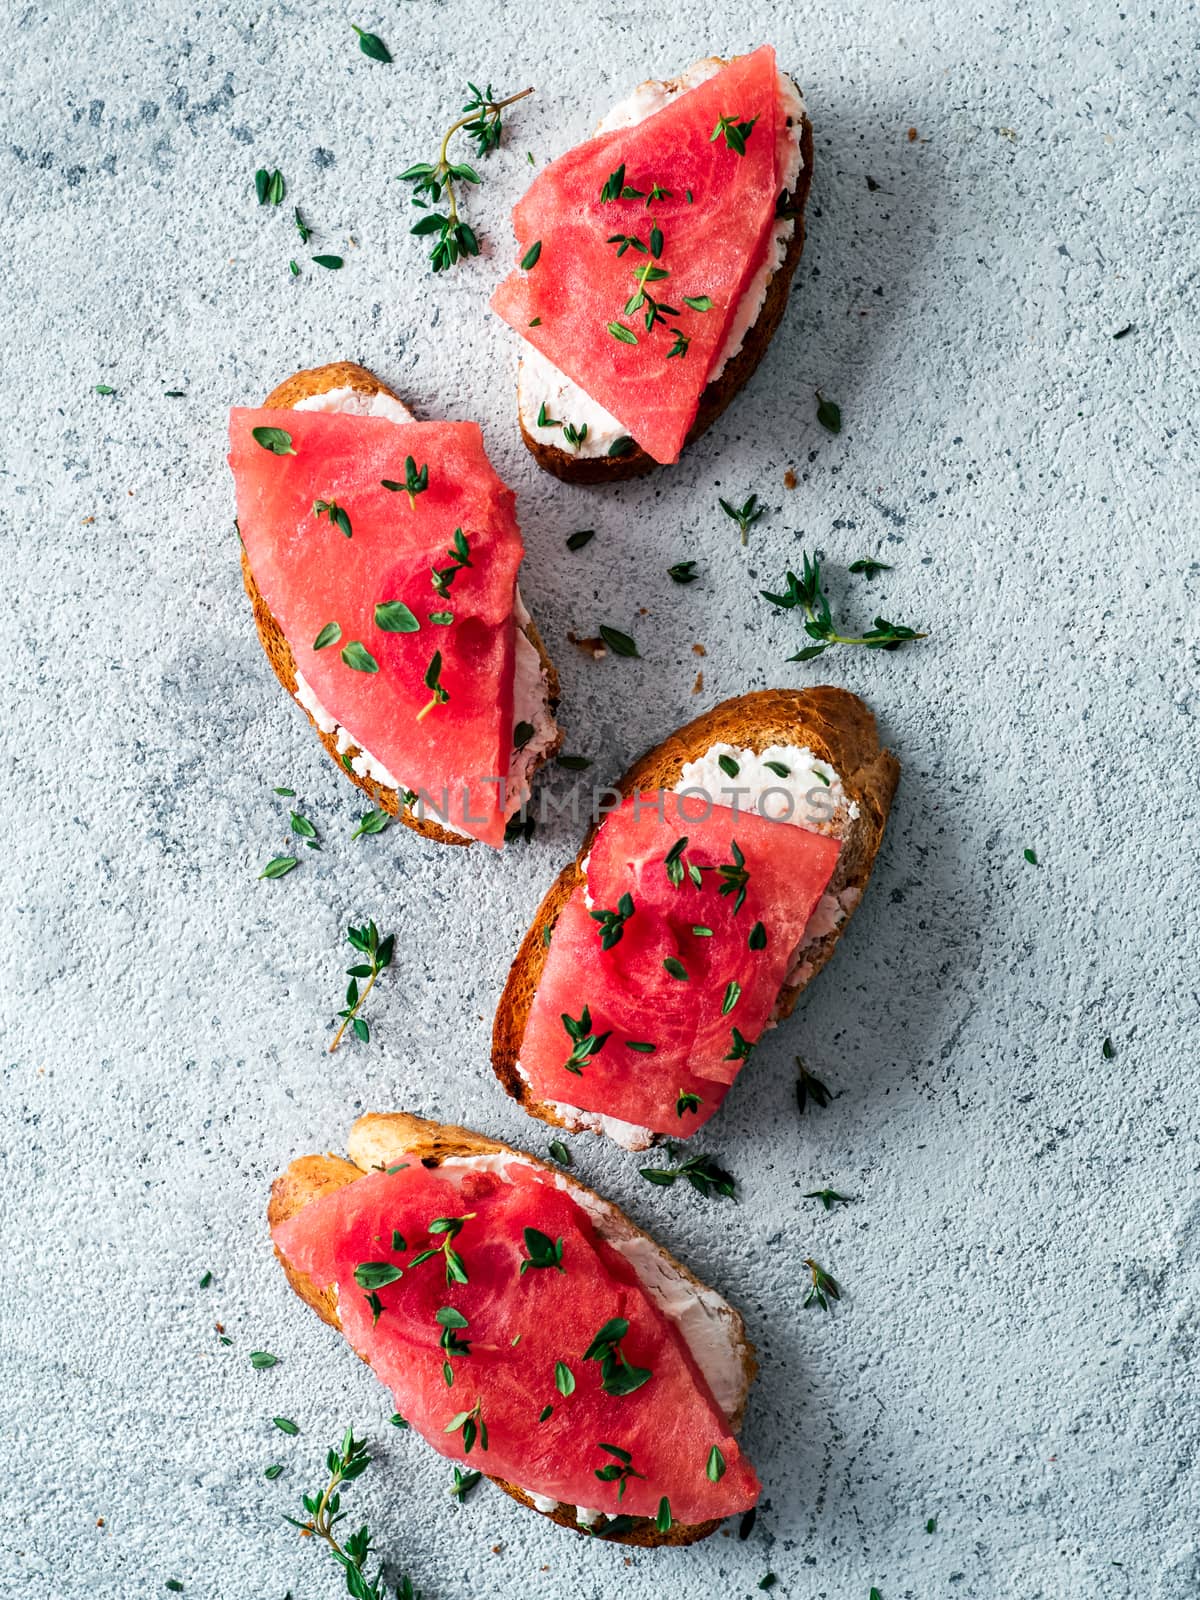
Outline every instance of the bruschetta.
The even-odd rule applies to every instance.
[[[268,1216],[275,1252],[294,1291],[329,1325],[338,1329],[393,1393],[398,1412],[433,1448],[459,1467],[478,1468],[520,1503],[582,1534],[637,1545],[687,1544],[711,1534],[723,1518],[754,1506],[761,1488],[736,1439],[757,1365],[740,1315],[611,1204],[567,1173],[491,1139],[405,1114],[363,1116],[348,1135],[349,1159],[314,1154],[294,1160],[272,1185]]]
[[[590,829],[579,852],[547,892],[512,965],[493,1025],[493,1067],[501,1083],[532,1117],[575,1131],[590,1129],[633,1149],[691,1136],[714,1115],[763,1032],[790,1014],[801,991],[829,959],[871,876],[898,777],[898,762],[879,742],[873,716],[861,699],[838,687],[764,691],[727,700],[678,731],[635,764],[616,785],[622,801]]]
[[[714,422],[754,373],[781,321],[803,246],[814,150],[811,125],[797,84],[778,68],[773,47],[765,46],[742,58],[703,58],[669,81],[643,83],[606,115],[593,138],[543,168],[513,212],[518,266],[497,288],[491,306],[523,339],[518,374],[518,415],[524,441],[540,466],[566,481],[596,483],[637,476],[678,459],[681,450]]]
[[[476,424],[418,422],[395,394],[364,367],[341,361],[294,375],[274,389],[261,409],[235,408],[230,415],[230,462],[236,482],[243,579],[262,646],[281,684],[305,711],[328,752],[378,807],[439,843],[503,845],[506,825],[528,798],[534,773],[559,747],[557,675],[520,595],[516,574],[524,550],[510,493],[490,466]]]

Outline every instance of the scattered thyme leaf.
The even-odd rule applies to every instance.
[[[632,637],[614,628],[602,624],[599,629],[600,636],[604,642],[617,656],[627,658],[640,658],[637,646]]]
[[[838,404],[824,397],[818,389],[816,393],[817,403],[817,419],[820,425],[831,434],[836,435],[841,433],[842,421],[840,408]]]
[[[375,61],[386,64],[392,63],[393,58],[384,42],[376,35],[351,24],[354,32],[358,37],[359,47],[362,53]]]

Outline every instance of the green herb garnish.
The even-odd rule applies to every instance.
[[[259,879],[266,879],[271,880],[281,878],[294,869],[298,864],[297,858],[286,856],[277,856],[270,860],[259,875]]]
[[[458,1217],[441,1217],[431,1220],[428,1229],[430,1236],[441,1239],[441,1243],[428,1247],[416,1255],[409,1263],[410,1270],[436,1255],[443,1255],[446,1284],[467,1284],[468,1276],[464,1260],[454,1247],[453,1242],[467,1221],[475,1217],[476,1213],[468,1213]]]
[[[747,546],[749,529],[755,523],[765,514],[765,508],[758,504],[757,495],[752,492],[739,509],[723,498],[719,498],[719,506],[728,517],[736,522],[740,530],[742,546]]]
[[[432,238],[430,261],[434,273],[450,269],[461,259],[479,255],[479,242],[473,230],[460,216],[457,185],[481,183],[479,175],[471,165],[449,162],[448,151],[451,138],[461,128],[474,141],[478,157],[485,157],[498,148],[502,136],[502,110],[533,93],[532,87],[500,100],[489,83],[485,91],[468,82],[469,99],[462,109],[465,114],[453,123],[443,137],[435,163],[414,163],[399,175],[399,181],[413,183],[412,204],[426,212],[410,230],[413,235]],[[427,208],[440,203],[445,198],[446,211],[432,211]]]
[[[838,404],[825,398],[818,389],[816,393],[817,402],[817,419],[820,425],[833,435],[839,434],[842,426],[841,410]]]
[[[806,1258],[802,1264],[810,1270],[811,1284],[803,1302],[805,1308],[815,1304],[827,1312],[830,1308],[829,1301],[841,1298],[841,1290],[835,1279],[812,1258]]]
[[[357,671],[373,674],[379,671],[378,662],[368,649],[359,640],[351,640],[340,652],[341,659],[347,667]]]
[[[627,1480],[632,1477],[645,1479],[645,1475],[632,1468],[630,1453],[622,1448],[609,1443],[599,1442],[597,1448],[612,1456],[614,1460],[602,1468],[595,1470],[595,1476],[602,1482],[618,1481],[618,1503],[623,1499]],[[606,1532],[613,1531],[610,1527]]]
[[[635,1392],[653,1377],[651,1369],[642,1369],[631,1365],[621,1349],[621,1342],[629,1332],[629,1321],[622,1317],[609,1319],[599,1330],[589,1345],[582,1358],[585,1362],[595,1360],[601,1364],[601,1389],[609,1395],[622,1397]]]
[[[599,629],[600,636],[606,645],[618,656],[626,658],[638,658],[639,654],[636,643],[632,637],[612,627],[602,624]]]
[[[363,54],[378,62],[386,64],[391,63],[393,59],[384,42],[376,35],[351,24],[353,31],[358,37],[359,47]]]
[[[688,559],[675,564],[667,569],[668,576],[676,583],[682,585],[687,585],[697,580],[699,575],[695,570],[697,563],[695,559]]]
[[[257,200],[260,206],[268,204],[274,206],[281,203],[286,193],[286,185],[279,168],[269,172],[265,169],[258,169],[255,174],[255,184]]]
[[[757,117],[747,121],[739,121],[737,118],[721,115],[709,138],[709,142],[715,142],[718,138],[723,136],[726,146],[740,156],[746,155],[746,143],[758,119]]]
[[[268,426],[261,426],[251,429],[253,439],[263,448],[277,455],[296,455],[293,445],[292,435],[285,429]]]
[[[797,1099],[800,1114],[804,1114],[810,1099],[817,1108],[826,1108],[831,1102],[831,1093],[824,1084],[807,1070],[800,1057],[794,1058],[798,1069],[797,1092]]]
[[[526,1227],[523,1231],[526,1250],[529,1252],[528,1258],[522,1260],[519,1273],[522,1278],[529,1269],[553,1269],[565,1274],[565,1269],[562,1264],[563,1254],[563,1238],[553,1239],[536,1228]]]
[[[837,632],[832,621],[829,602],[821,587],[819,560],[804,553],[801,578],[789,569],[786,574],[786,587],[783,593],[761,591],[762,596],[782,610],[800,609],[806,617],[804,628],[809,637],[820,642],[803,649],[787,659],[799,662],[811,660],[834,644],[861,645],[871,649],[895,650],[904,644],[928,636],[904,625],[894,624],[881,617],[876,617],[873,627],[861,636],[850,636]]]
[[[316,499],[313,504],[313,516],[318,519],[323,515],[327,515],[331,523],[349,540],[352,536],[352,529],[350,519],[346,511],[334,500]]]
[[[573,1045],[570,1055],[563,1064],[564,1070],[581,1077],[583,1065],[602,1049],[610,1036],[611,1030],[599,1035],[593,1034],[589,1007],[585,1004],[578,1020],[564,1012],[561,1017],[563,1026]]]
[[[735,1199],[735,1178],[705,1153],[690,1158],[676,1167],[639,1169],[641,1177],[658,1186],[670,1187],[681,1177],[705,1198],[722,1197]],[[679,1153],[675,1146],[667,1144],[668,1153],[673,1159]]]
[[[825,1211],[831,1210],[834,1204],[839,1203],[846,1204],[851,1203],[852,1197],[845,1196],[830,1188],[824,1188],[819,1190],[807,1192],[803,1197],[808,1198],[816,1198],[820,1200]]]
[[[384,831],[390,824],[392,819],[390,813],[381,809],[373,809],[362,817],[350,837],[352,841],[362,836],[375,835]]]
[[[625,922],[633,915],[635,907],[631,895],[626,892],[619,898],[616,911],[601,909],[593,910],[588,915],[600,924],[601,949],[607,951],[616,945],[623,936]]]
[[[886,564],[872,558],[862,558],[850,563],[847,569],[851,574],[862,575],[869,581],[873,580],[880,572],[892,570],[891,564]]]
[[[568,536],[565,542],[568,550],[575,552],[587,545],[595,535],[595,530],[589,529],[583,529],[575,532]]]
[[[391,934],[381,938],[373,920],[362,927],[349,926],[347,933],[348,942],[364,959],[346,970],[350,980],[346,993],[346,1007],[337,1013],[343,1020],[330,1046],[330,1054],[336,1050],[347,1028],[351,1026],[356,1038],[365,1043],[370,1040],[369,1026],[359,1013],[381,972],[391,965],[394,953],[395,935]],[[358,981],[363,978],[368,979],[365,987],[360,993]]]

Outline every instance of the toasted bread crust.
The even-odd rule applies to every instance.
[[[611,1204],[570,1174],[553,1167],[528,1154],[464,1128],[437,1123],[405,1113],[367,1114],[355,1121],[347,1141],[351,1159],[316,1154],[297,1158],[273,1182],[266,1215],[271,1229],[296,1215],[305,1205],[403,1156],[411,1156],[428,1166],[438,1166],[446,1157],[508,1152],[547,1171],[569,1188],[607,1206]],[[720,1519],[693,1525],[675,1524],[663,1535],[650,1518],[636,1518],[631,1529],[606,1541],[642,1547],[691,1544],[708,1536],[720,1525]],[[319,1289],[308,1276],[294,1267],[276,1246],[275,1253],[294,1292],[330,1326],[341,1331],[335,1293]],[[735,1314],[747,1394],[757,1372],[755,1352],[745,1334],[744,1322]],[[701,1289],[704,1284],[654,1240],[623,1218],[632,1230],[653,1243],[670,1266]],[[573,1508],[561,1505],[542,1514],[559,1525],[581,1533],[586,1531],[576,1521]],[[508,1495],[531,1510],[538,1510],[529,1494],[515,1483],[491,1478]],[[731,1423],[736,1432],[741,1423],[746,1394]]]
[[[782,320],[805,241],[805,212],[812,181],[813,139],[811,122],[805,115],[800,123],[801,170],[796,193],[790,198],[798,213],[784,260],[770,278],[765,300],[738,353],[728,362],[718,378],[707,385],[702,394],[697,415],[685,440],[684,449],[702,435],[720,416],[749,381],[761,361]],[[638,445],[627,456],[578,457],[574,453],[535,439],[527,430],[518,407],[518,419],[523,441],[539,466],[565,482],[580,484],[603,484],[645,476],[661,465]]]
[[[266,408],[291,409],[302,399],[345,387],[367,394],[383,393],[397,400],[401,397],[363,366],[350,362],[336,362],[297,372],[279,384],[263,402]],[[401,805],[399,792],[351,770],[338,751],[336,734],[320,731],[310,713],[304,709],[323,747],[346,776],[369,797],[376,807],[389,813],[410,829],[437,843],[468,846],[476,842],[429,819],[416,816]],[[242,581],[252,605],[257,634],[275,675],[293,700],[297,692],[296,664],[286,638],[258,589],[244,547],[241,556]],[[559,698],[558,674],[532,621],[523,630],[537,650],[549,684],[551,713],[556,711]],[[539,763],[540,767],[562,746],[562,732]],[[349,760],[362,752],[351,745],[345,753]]]
[[[842,688],[826,686],[803,690],[769,689],[726,700],[681,728],[635,763],[614,786],[625,797],[639,790],[675,787],[685,763],[700,758],[714,743],[723,742],[760,752],[774,744],[806,746],[837,770],[849,799],[858,803],[861,814],[843,845],[837,868],[837,883],[844,889],[864,890],[875,860],[899,776],[899,764],[891,752],[880,747],[873,714],[862,700]],[[523,1036],[548,952],[546,936],[576,888],[585,881],[582,866],[600,824],[591,825],[575,860],[563,868],[543,899],[515,957],[493,1021],[493,1069],[508,1093],[530,1114],[554,1126],[578,1127],[544,1102],[537,1100],[517,1069]],[[780,1018],[790,1015],[803,988],[828,960],[853,912],[853,906],[841,924],[812,946],[808,972],[801,982],[780,992]]]

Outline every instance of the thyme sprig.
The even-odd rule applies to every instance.
[[[635,906],[631,895],[627,892],[622,894],[618,901],[616,910],[596,909],[589,913],[591,918],[600,924],[600,940],[602,950],[608,951],[619,942],[623,936],[625,922],[634,914]]]
[[[314,1538],[325,1544],[344,1572],[347,1592],[355,1600],[388,1600],[381,1564],[373,1578],[367,1576],[366,1567],[372,1556],[372,1541],[367,1525],[342,1539],[335,1530],[348,1514],[341,1506],[341,1488],[362,1475],[370,1464],[366,1441],[355,1439],[352,1428],[348,1426],[340,1443],[329,1450],[326,1459],[328,1481],[322,1491],[301,1497],[306,1516],[304,1521],[285,1514],[284,1520],[299,1530],[304,1537]],[[421,1600],[405,1574],[395,1589],[396,1600]]]
[[[717,1196],[735,1199],[735,1180],[732,1174],[720,1167],[710,1155],[699,1154],[674,1167],[639,1169],[641,1177],[658,1186],[671,1186],[682,1177],[699,1193],[706,1198]],[[678,1148],[668,1142],[666,1149],[672,1160],[679,1154]]]
[[[595,1470],[595,1476],[602,1482],[618,1481],[618,1502],[622,1501],[628,1478],[635,1477],[645,1479],[645,1475],[632,1468],[632,1455],[622,1448],[609,1443],[599,1442],[596,1447],[615,1459],[603,1467]]]
[[[593,1033],[589,1007],[585,1004],[578,1020],[567,1013],[561,1014],[561,1020],[565,1031],[572,1042],[571,1053],[563,1064],[564,1070],[581,1077],[583,1065],[602,1049],[610,1036],[611,1030],[598,1035]]]
[[[799,663],[813,659],[835,644],[860,645],[870,649],[895,650],[903,644],[928,636],[907,626],[893,623],[877,616],[871,629],[858,637],[837,632],[833,622],[828,598],[821,588],[820,560],[803,553],[802,575],[798,578],[790,568],[786,574],[786,587],[783,593],[760,591],[762,597],[783,610],[801,609],[805,616],[804,630],[817,643],[804,648],[788,659]]]
[[[416,162],[399,175],[399,181],[413,183],[412,204],[426,212],[410,230],[413,235],[433,238],[430,259],[433,272],[446,271],[463,258],[479,255],[479,242],[473,229],[460,217],[458,185],[477,185],[482,181],[474,168],[465,163],[452,163],[449,158],[450,140],[461,129],[474,141],[477,156],[486,157],[500,146],[503,110],[533,93],[532,86],[506,98],[498,98],[490,83],[483,89],[468,81],[469,100],[461,107],[464,114],[449,127],[442,139],[435,162]],[[428,210],[445,199],[445,211]]]
[[[632,1366],[622,1351],[621,1342],[629,1332],[629,1321],[622,1317],[615,1317],[606,1322],[598,1331],[581,1358],[585,1361],[599,1361],[601,1368],[601,1388],[607,1394],[618,1397],[626,1396],[634,1392],[651,1379],[653,1371]]]
[[[840,1300],[842,1291],[836,1280],[812,1258],[805,1258],[803,1265],[810,1271],[811,1285],[803,1302],[805,1309],[814,1304],[826,1311],[830,1310],[830,1300]]]
[[[347,932],[348,943],[366,959],[346,970],[350,980],[346,993],[346,1007],[337,1014],[344,1020],[329,1048],[332,1054],[337,1048],[349,1026],[357,1038],[365,1044],[370,1039],[369,1026],[359,1013],[381,972],[391,964],[394,952],[395,934],[381,938],[373,920],[359,929],[351,925]],[[360,991],[358,981],[363,978],[367,979],[366,986]]]
[[[427,1229],[431,1238],[440,1239],[441,1243],[433,1244],[417,1254],[409,1263],[409,1271],[440,1253],[443,1257],[446,1284],[465,1284],[469,1281],[465,1262],[452,1243],[467,1221],[474,1219],[477,1213],[468,1213],[458,1217],[441,1217],[433,1219]]]
[[[749,528],[764,515],[766,508],[758,504],[757,495],[752,492],[739,509],[723,498],[719,498],[719,506],[728,517],[737,523],[740,531],[742,545],[747,547]]]

